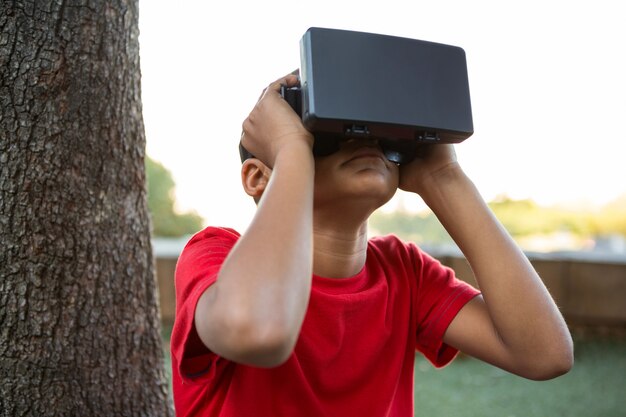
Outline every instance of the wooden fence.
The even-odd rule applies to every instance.
[[[542,278],[570,326],[589,329],[603,329],[609,331],[617,331],[623,334],[626,330],[626,256],[611,256],[574,252],[549,254],[527,253],[528,257]],[[173,322],[175,314],[174,271],[180,247],[173,245],[168,249],[155,247],[156,260],[162,320],[165,324]],[[458,251],[452,250],[433,249],[428,251],[444,264],[454,269],[458,277],[476,285],[472,272],[463,256]]]

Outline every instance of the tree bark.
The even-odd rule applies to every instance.
[[[145,142],[141,105],[138,30],[138,0],[21,0],[0,2],[0,416],[167,416],[172,414],[164,372],[157,293],[150,238],[150,223],[146,202],[144,162]]]

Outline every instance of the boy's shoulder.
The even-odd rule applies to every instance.
[[[415,242],[404,240],[394,234],[386,234],[388,235],[373,236],[368,239],[368,243],[369,251],[376,253],[378,257],[389,262],[401,262],[410,265],[427,264],[433,262],[439,262],[434,257],[424,250]]]
[[[394,234],[386,234],[388,235],[373,236],[368,239],[368,248],[370,253],[372,252],[378,255],[378,257],[387,261],[401,261],[409,262],[414,259],[416,255],[420,253],[419,247],[411,242],[406,242]]]
[[[188,247],[199,242],[204,241],[208,239],[216,239],[233,240],[235,241],[239,239],[240,233],[235,230],[231,228],[225,227],[220,227],[210,226],[194,234],[187,243],[186,247]]]
[[[370,237],[368,240],[368,246],[371,248],[376,248],[382,251],[386,251],[394,253],[418,250],[419,251],[418,247],[414,243],[405,241],[400,238],[394,234],[387,234],[385,235],[381,235]]]
[[[383,235],[377,235],[369,237],[368,240],[369,243],[375,245],[396,245],[400,244],[401,245],[405,244],[405,242],[395,234],[387,234]]]
[[[240,236],[240,235],[236,230],[225,227],[216,227],[210,226],[194,234],[186,243],[180,254],[178,264],[180,264],[189,259],[193,259],[209,250],[217,248],[230,248],[236,243]]]
[[[234,229],[227,227],[212,226],[208,226],[194,235],[194,237],[199,236],[197,237],[203,238],[216,236],[220,236],[234,238],[239,238],[241,234]]]

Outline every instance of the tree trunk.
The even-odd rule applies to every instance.
[[[172,414],[164,371],[159,315],[150,238],[150,223],[146,203],[144,163],[145,139],[141,111],[137,0],[7,0],[0,1],[0,416],[166,416]]]

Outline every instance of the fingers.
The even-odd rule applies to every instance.
[[[271,120],[274,119],[279,119],[284,122],[285,118],[291,115],[283,113],[289,108],[287,103],[281,98],[280,93],[281,86],[293,87],[299,85],[298,69],[292,73],[282,76],[267,86],[263,91],[254,108],[242,124],[242,135],[240,140],[246,145],[249,141],[245,136],[255,129],[253,127],[263,119]],[[289,111],[294,112],[290,108]]]
[[[299,85],[299,70],[295,70],[295,71],[278,79],[270,84],[270,85],[263,90],[258,99],[259,102],[269,91],[279,93],[282,85],[289,87],[293,87]]]
[[[306,141],[312,146],[313,139],[294,110],[290,107],[288,102],[281,97],[280,92],[281,86],[292,87],[299,85],[299,79],[297,75],[292,73],[279,78],[267,86],[252,110],[242,124],[242,134],[240,140],[244,147],[259,159],[265,162],[269,166],[273,166],[273,161],[285,140],[291,140],[296,137]]]
[[[282,86],[293,87],[299,85],[299,79],[297,75],[289,74],[283,77],[282,77],[270,84],[270,86],[266,89],[266,93],[269,89],[269,91],[273,91],[279,93]]]
[[[297,69],[292,72],[280,78],[273,83],[278,83],[279,87],[281,85],[287,85],[288,87],[292,87],[298,85],[299,81],[299,70]]]

